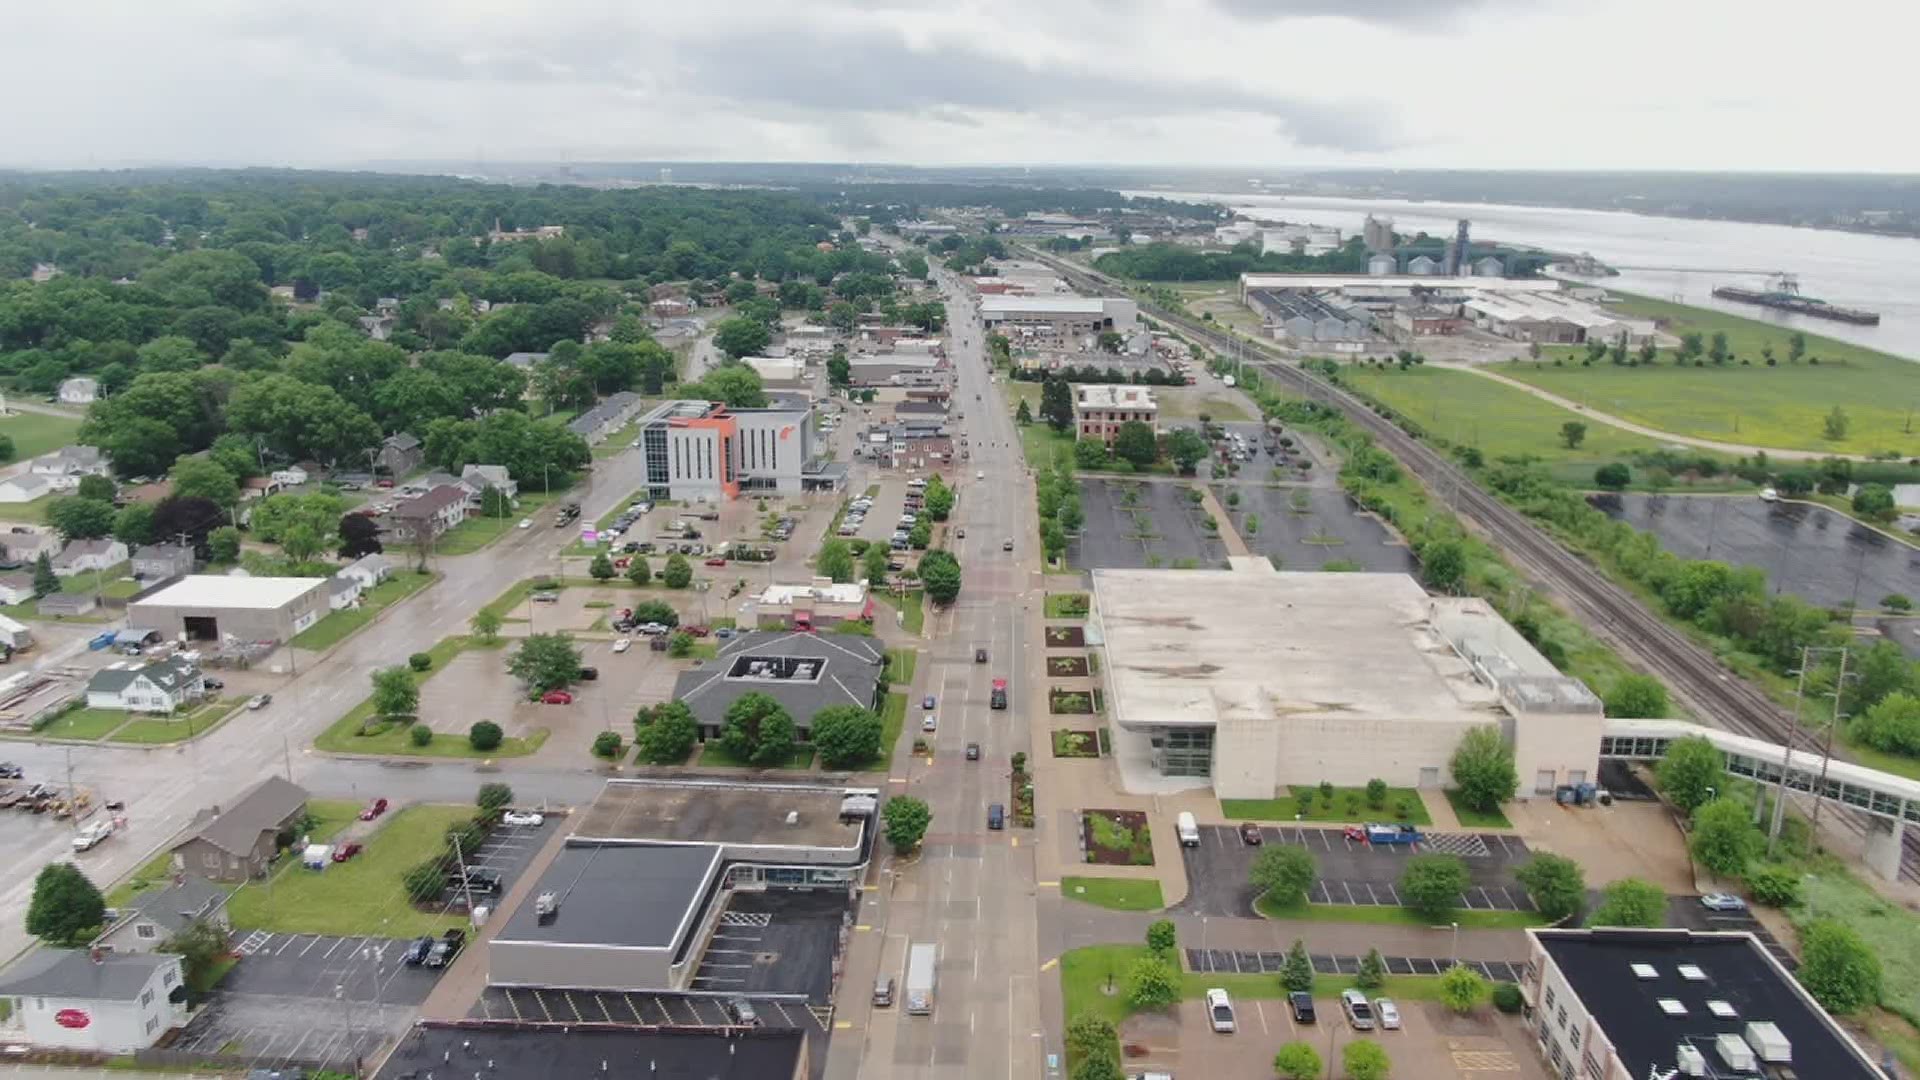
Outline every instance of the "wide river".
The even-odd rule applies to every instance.
[[[1615,267],[1691,268],[1705,271],[1626,269],[1603,283],[1620,290],[1719,309],[1802,328],[1920,361],[1920,241],[1786,226],[1694,220],[1606,211],[1502,205],[1150,190],[1130,193],[1221,204],[1253,219],[1336,226],[1356,235],[1367,213],[1393,218],[1398,232],[1450,236],[1459,217],[1472,221],[1472,237],[1569,253],[1587,253]],[[1836,304],[1878,311],[1883,319],[1878,327],[1858,326],[1714,300],[1709,293],[1720,283],[1763,289],[1768,271],[1796,273],[1803,294]]]

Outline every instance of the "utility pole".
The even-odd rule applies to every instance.
[[[1824,741],[1822,761],[1818,780],[1815,786],[1815,801],[1811,824],[1811,830],[1816,842],[1828,768],[1831,758],[1835,730],[1843,717],[1842,706],[1849,656],[1849,649],[1843,646],[1838,649],[1840,655],[1839,664],[1832,696],[1834,701],[1833,710]]]
[[[1783,765],[1780,783],[1776,792],[1772,815],[1768,831],[1768,857],[1773,858],[1782,826],[1787,792],[1791,777],[1794,744],[1800,727],[1800,719],[1807,671],[1811,662],[1811,647],[1803,647],[1801,664],[1797,676],[1792,722],[1787,732]]]

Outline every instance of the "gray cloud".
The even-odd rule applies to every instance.
[[[1496,0],[1377,0],[1354,2],[1347,0],[1210,0],[1216,8],[1240,18],[1267,20],[1315,17],[1337,17],[1379,25],[1400,26],[1434,26],[1443,24],[1488,5]]]

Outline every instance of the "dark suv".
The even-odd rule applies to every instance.
[[[465,935],[463,930],[455,927],[446,931],[443,937],[432,944],[425,962],[427,966],[437,968],[448,966],[459,953],[464,944]]]
[[[436,940],[430,936],[423,936],[410,943],[403,955],[403,962],[410,966],[416,966],[425,962],[436,944]]]
[[[1316,1023],[1316,1016],[1314,1002],[1310,993],[1298,991],[1289,992],[1288,999],[1295,1023]]]

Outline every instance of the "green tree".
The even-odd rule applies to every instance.
[[[1463,738],[1453,754],[1450,765],[1454,781],[1467,805],[1482,812],[1490,812],[1513,797],[1519,785],[1512,747],[1505,742],[1497,725],[1488,725],[1470,730]]]
[[[611,760],[619,757],[622,746],[622,738],[617,732],[609,731],[600,731],[594,738],[591,748],[591,752],[594,756],[604,759]]]
[[[1567,421],[1562,423],[1559,433],[1562,444],[1569,450],[1577,449],[1585,439],[1587,432],[1587,425],[1578,421]]]
[[[934,549],[926,552],[919,565],[919,574],[927,595],[938,604],[944,605],[952,603],[962,587],[962,569],[957,559],[949,552],[943,549]]]
[[[1806,355],[1806,337],[1804,333],[1796,331],[1789,337],[1789,359],[1791,363],[1798,363]]]
[[[889,844],[897,853],[910,853],[920,845],[932,820],[932,813],[927,803],[911,796],[895,796],[887,800],[882,813],[884,831]]]
[[[1369,807],[1377,810],[1385,807],[1390,788],[1382,778],[1371,778],[1365,786],[1365,796]]]
[[[1658,762],[1655,772],[1661,790],[1671,802],[1689,815],[1715,797],[1716,792],[1727,790],[1723,754],[1704,736],[1689,736],[1669,742],[1666,756]],[[1613,710],[1610,704],[1607,712],[1612,716]]]
[[[1161,918],[1149,924],[1145,938],[1147,946],[1155,955],[1165,958],[1172,958],[1177,948],[1177,930],[1174,923],[1169,919]]]
[[[1547,853],[1538,853],[1516,871],[1516,878],[1527,890],[1536,907],[1545,918],[1557,922],[1577,914],[1584,902],[1586,889],[1583,871],[1578,863],[1566,857]]]
[[[1109,454],[1107,446],[1102,440],[1095,438],[1080,438],[1073,445],[1074,464],[1081,469],[1101,469],[1107,467]]]
[[[1123,345],[1125,340],[1122,334],[1114,330],[1105,330],[1098,335],[1096,341],[1099,349],[1106,352],[1117,354]]]
[[[1664,922],[1666,898],[1659,886],[1634,878],[1625,878],[1611,883],[1603,889],[1601,902],[1588,920],[1589,926],[1638,927],[1647,928],[1660,926]]]
[[[674,764],[684,760],[691,752],[698,738],[698,725],[689,707],[683,702],[674,701],[652,708],[649,723],[637,725],[635,741],[641,758],[652,764]]]
[[[1605,697],[1605,712],[1608,717],[1658,719],[1667,717],[1670,712],[1667,692],[1663,684],[1653,676],[1633,674],[1623,676],[1615,681]]]
[[[1078,1060],[1099,1057],[1118,1059],[1118,1039],[1117,1032],[1112,1023],[1091,1013],[1083,1013],[1071,1019],[1067,1025],[1065,1041],[1069,1053]]]
[[[1181,475],[1194,475],[1198,463],[1206,458],[1208,451],[1207,443],[1194,431],[1183,428],[1171,433],[1168,437],[1167,448],[1169,457]]]
[[[66,540],[93,539],[107,536],[112,530],[116,512],[111,503],[74,496],[62,496],[50,500],[45,511],[46,521]]]
[[[1015,416],[1017,424],[1021,426],[1029,426],[1033,421],[1033,414],[1026,399],[1024,397],[1019,401]]]
[[[1851,505],[1855,514],[1874,522],[1890,522],[1897,514],[1892,490],[1886,484],[1870,483],[1861,485],[1852,496]]]
[[[649,584],[652,578],[652,572],[647,558],[643,555],[634,555],[631,560],[626,572],[626,579],[634,585],[643,587]],[[691,572],[689,566],[689,577]]]
[[[1455,593],[1464,586],[1467,569],[1466,549],[1457,539],[1430,540],[1420,546],[1419,551],[1423,579],[1429,587],[1447,593]]]
[[[1284,960],[1280,977],[1282,985],[1290,991],[1311,991],[1314,975],[1310,957],[1302,940],[1296,939],[1290,947]]]
[[[1850,418],[1841,406],[1835,405],[1823,419],[1823,435],[1826,439],[1836,441],[1846,439],[1850,429]]]
[[[691,564],[683,555],[676,553],[668,558],[661,576],[663,583],[670,589],[684,589],[691,583],[693,575]]]
[[[106,476],[88,474],[81,477],[75,490],[77,496],[84,499],[90,499],[111,504],[117,495],[117,488],[112,479]]]
[[[1797,977],[1812,995],[1831,1012],[1842,1015],[1854,1013],[1881,1000],[1883,974],[1881,962],[1875,951],[1852,927],[1833,919],[1819,919],[1804,930],[1801,935],[1802,955]]]
[[[100,928],[104,920],[105,902],[101,893],[77,866],[69,862],[52,862],[43,867],[36,877],[26,921],[26,931],[51,946],[62,947],[83,945]]]
[[[1165,960],[1152,955],[1135,960],[1130,964],[1125,977],[1125,995],[1128,1006],[1135,1010],[1161,1009],[1175,1004],[1181,998],[1181,986],[1179,972]]]
[[[1472,1011],[1488,992],[1488,981],[1472,968],[1457,964],[1440,976],[1439,997],[1443,1005],[1453,1012],[1463,1015]]]
[[[924,492],[923,507],[926,515],[936,522],[947,521],[955,505],[955,492],[937,475],[931,478]]]
[[[187,986],[197,991],[210,990],[209,982],[221,963],[231,954],[231,942],[225,930],[197,917],[158,945],[158,951],[181,956],[184,976]]]
[[[1342,1046],[1342,1066],[1347,1080],[1385,1080],[1390,1075],[1391,1063],[1386,1050],[1377,1042],[1357,1040]]]
[[[1118,458],[1131,462],[1136,468],[1145,469],[1154,464],[1158,455],[1157,443],[1152,427],[1142,421],[1130,420],[1123,423],[1114,438],[1113,451]]]
[[[826,361],[826,370],[830,386],[836,389],[844,389],[851,385],[851,365],[842,347],[836,347],[835,353]]]
[[[1249,881],[1269,903],[1283,908],[1297,906],[1305,902],[1308,893],[1317,879],[1317,863],[1311,852],[1300,846],[1291,844],[1277,845],[1262,848],[1249,869]]]
[[[135,502],[122,507],[114,514],[112,536],[132,548],[152,543],[154,539],[153,531],[154,509],[152,504]]]
[[[871,544],[862,555],[862,573],[870,586],[878,587],[886,580],[888,556],[886,548],[878,544]]]
[[[34,563],[34,588],[36,596],[44,597],[61,591],[62,583],[51,564],[51,554],[43,550]]]
[[[1362,959],[1355,977],[1355,985],[1362,990],[1376,990],[1385,985],[1386,971],[1383,958],[1377,948],[1372,948]]]
[[[1407,862],[1397,887],[1407,906],[1429,919],[1439,921],[1450,915],[1459,903],[1461,896],[1470,883],[1470,878],[1462,859],[1448,854],[1424,854],[1411,857]]]
[[[183,456],[176,461],[171,471],[172,494],[176,496],[206,498],[224,509],[233,507],[239,498],[239,482],[225,466],[209,458]]]
[[[1071,1076],[1071,1080],[1128,1080],[1119,1062],[1108,1056],[1094,1056],[1081,1059],[1074,1067]]]
[[[603,582],[611,580],[615,575],[615,570],[610,557],[604,551],[595,555],[589,566],[589,574],[594,580]]]
[[[304,523],[298,523],[285,530],[281,538],[281,547],[286,556],[295,562],[305,562],[313,558],[321,551],[323,546],[321,538],[312,527]]]
[[[419,703],[419,687],[407,667],[393,666],[375,670],[371,675],[373,708],[376,716],[385,719],[416,715]]]
[[[241,533],[236,527],[229,525],[216,528],[207,533],[210,556],[215,563],[231,563],[238,560],[241,549]]]
[[[1275,1073],[1286,1080],[1316,1080],[1324,1072],[1324,1063],[1315,1049],[1306,1041],[1292,1041],[1282,1045],[1277,1052],[1273,1062]]]
[[[504,621],[500,614],[488,608],[481,608],[469,621],[469,627],[482,643],[491,643],[497,640]]]
[[[485,814],[493,814],[512,804],[514,796],[510,785],[498,782],[488,782],[480,785],[476,793],[475,805]]]
[[[1065,432],[1073,426],[1073,400],[1071,388],[1063,379],[1049,378],[1042,382],[1039,415],[1057,432]]]
[[[878,759],[882,751],[882,719],[870,710],[852,705],[835,705],[814,713],[811,724],[811,742],[819,751],[823,766],[833,769],[852,769],[861,767]]]
[[[570,635],[565,633],[537,633],[525,637],[508,664],[508,672],[528,685],[535,695],[566,687],[580,679],[581,654]]]
[[[1799,873],[1790,866],[1770,865],[1750,869],[1747,874],[1747,883],[1753,900],[1777,908],[1787,908],[1800,902],[1801,880]]]
[[[727,710],[719,742],[722,749],[736,760],[766,765],[784,762],[791,753],[794,743],[794,727],[791,717],[778,700],[765,693],[751,691],[737,699]]]
[[[837,583],[851,582],[855,574],[855,561],[850,548],[845,540],[835,538],[822,545],[816,559],[816,573]]]
[[[1697,862],[1714,874],[1725,877],[1736,877],[1744,872],[1749,861],[1756,857],[1764,842],[1761,832],[1750,822],[1746,808],[1731,798],[1718,797],[1694,810],[1689,848]]]
[[[927,519],[917,520],[909,532],[908,541],[910,546],[916,550],[924,550],[929,546],[932,536],[931,530],[932,526],[931,521]]]
[[[499,748],[503,740],[504,733],[499,724],[489,720],[480,720],[471,725],[469,732],[469,744],[475,751],[486,752]]]
[[[1847,732],[1853,738],[1883,752],[1920,757],[1920,697],[1906,691],[1893,691],[1848,723]],[[36,588],[38,588],[38,571],[36,571]]]
[[[1631,482],[1632,476],[1631,469],[1625,464],[1615,462],[1603,465],[1596,469],[1594,476],[1596,485],[1604,490],[1619,491],[1627,487]]]
[[[668,638],[668,651],[670,656],[676,658],[684,658],[690,656],[695,643],[693,635],[685,631],[677,631]]]
[[[720,321],[715,330],[713,340],[714,346],[731,358],[736,360],[746,356],[759,355],[771,341],[771,332],[763,321],[739,316],[734,316]]]

